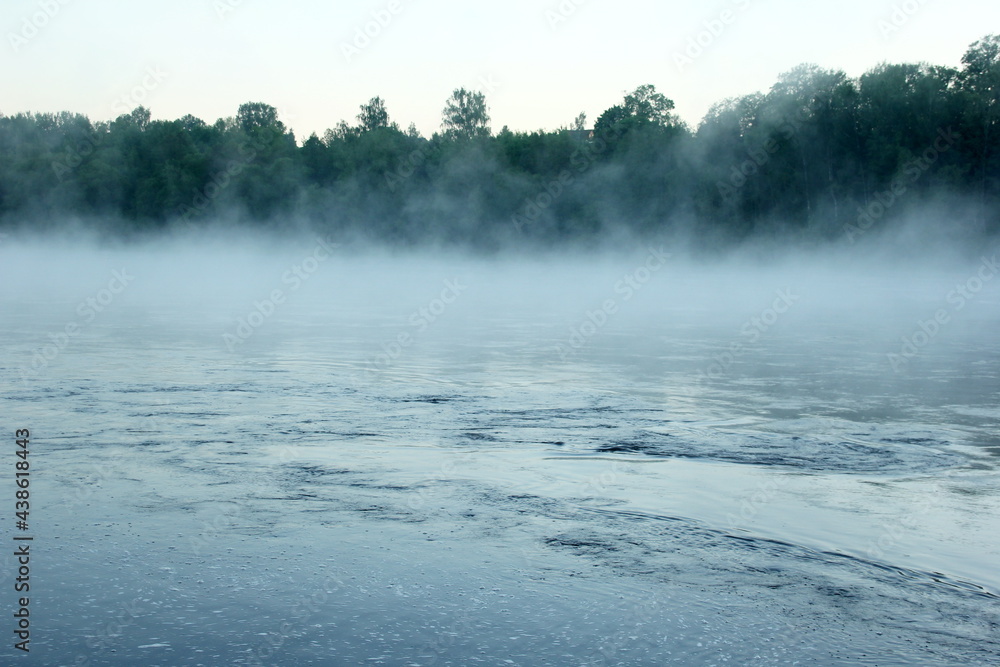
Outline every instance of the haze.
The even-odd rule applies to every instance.
[[[253,665],[540,665],[1000,664],[1000,439],[1000,34],[996,3],[722,1],[715,4],[563,2],[459,5],[438,0],[278,5],[236,0],[142,2],[14,1],[2,10],[7,49],[0,49],[0,398],[9,465],[0,482],[15,546],[0,553],[2,664]]]
[[[499,8],[435,0],[399,4],[399,13],[359,56],[348,61],[341,48],[378,12],[388,11],[388,2],[327,3],[309,0],[287,8],[239,0],[191,0],[137,3],[114,0],[86,3],[53,0],[60,10],[23,47],[10,42],[40,8],[38,1],[18,0],[5,4],[2,21],[5,48],[0,49],[0,113],[74,111],[105,121],[120,114],[120,100],[146,79],[148,67],[167,73],[141,101],[161,120],[190,114],[210,121],[231,115],[240,103],[258,99],[276,106],[300,140],[354,117],[358,105],[376,95],[383,96],[404,128],[412,121],[425,136],[438,130],[440,109],[451,90],[462,86],[488,93],[496,127],[527,131],[568,126],[581,111],[593,119],[628,91],[650,82],[677,102],[680,116],[694,127],[716,101],[766,89],[781,74],[806,61],[857,76],[881,62],[928,62],[957,66],[966,47],[1000,22],[997,4],[981,1],[796,3],[789,0],[730,0],[713,4],[636,1],[621,3],[517,0]],[[727,10],[734,16],[718,37],[701,38],[708,45],[690,66],[679,68],[675,57]],[[553,22],[549,12],[568,15],[565,22]]]

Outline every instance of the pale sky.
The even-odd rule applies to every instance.
[[[486,92],[494,129],[551,130],[568,124],[583,110],[590,123],[635,87],[649,83],[676,102],[679,115],[695,127],[712,104],[725,98],[770,88],[780,74],[805,61],[859,75],[880,62],[926,62],[956,66],[969,45],[986,34],[1000,32],[1000,3],[995,0],[840,0],[834,3],[781,0],[720,0],[712,2],[656,2],[652,0],[507,0],[501,4],[450,0],[293,0],[281,3],[262,0],[4,0],[0,9],[0,113],[70,110],[100,121],[111,119],[140,102],[151,109],[154,118],[175,119],[189,113],[210,122],[234,114],[241,102],[260,101],[274,105],[300,141],[345,119],[354,124],[359,105],[377,95],[385,99],[392,119],[405,129],[412,121],[426,137],[439,128],[441,111],[452,90],[462,86]],[[356,33],[368,24],[373,37],[355,46]],[[701,53],[684,51],[700,37]],[[678,56],[694,56],[679,64]]]

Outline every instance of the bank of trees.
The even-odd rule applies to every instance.
[[[110,122],[95,122],[73,113],[0,115],[0,225],[39,227],[71,217],[123,233],[143,233],[224,219],[240,224],[280,226],[297,222],[392,243],[451,242],[489,246],[517,243],[554,244],[597,241],[617,227],[649,236],[680,230],[712,244],[765,235],[801,239],[856,238],[907,214],[936,207],[938,225],[954,226],[959,233],[995,234],[1000,228],[1000,37],[989,36],[972,45],[957,68],[921,64],[882,64],[854,80],[843,73],[804,65],[781,76],[770,91],[718,102],[696,128],[686,126],[674,113],[674,102],[650,85],[636,89],[589,124],[582,114],[562,130],[534,132],[493,130],[485,96],[459,88],[444,105],[440,132],[428,138],[393,121],[385,101],[377,97],[362,105],[356,118],[299,142],[267,103],[244,103],[234,116],[210,124],[192,116],[156,122],[142,106]]]

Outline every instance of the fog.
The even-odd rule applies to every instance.
[[[60,365],[53,349],[72,354],[82,344],[126,328],[152,340],[191,340],[220,361],[235,363],[319,337],[337,350],[345,373],[386,382],[432,351],[471,362],[488,360],[499,344],[509,361],[571,373],[578,367],[604,363],[627,364],[664,373],[662,392],[700,390],[759,374],[769,363],[762,343],[811,341],[794,360],[799,373],[826,373],[839,363],[823,345],[832,340],[846,363],[870,357],[871,374],[853,381],[875,383],[867,390],[942,393],[934,374],[944,368],[974,374],[978,344],[988,341],[997,313],[996,253],[989,247],[948,246],[914,222],[895,234],[839,246],[787,249],[765,242],[706,257],[677,241],[660,244],[620,237],[614,250],[483,254],[446,248],[412,251],[383,249],[307,232],[285,236],[244,234],[235,241],[226,230],[179,233],[144,243],[107,243],[91,237],[62,242],[8,237],[0,247],[5,277],[0,292],[12,322],[30,322],[21,345],[8,356],[12,367],[41,379]],[[701,356],[679,353],[678,347],[697,341]],[[680,374],[691,387],[669,387],[671,374]]]
[[[535,322],[540,339],[556,341],[589,318],[598,328],[580,348],[631,330],[653,337],[693,327],[731,327],[734,339],[754,342],[769,332],[806,327],[831,327],[850,334],[859,349],[890,348],[915,325],[945,309],[947,318],[939,348],[970,335],[996,314],[995,252],[988,247],[950,249],[917,234],[914,226],[887,242],[787,251],[761,245],[725,255],[697,256],[681,245],[628,241],[614,251],[474,254],[443,248],[424,251],[394,251],[340,243],[337,238],[306,233],[285,238],[245,235],[236,241],[219,233],[200,233],[134,244],[6,239],[1,248],[4,270],[3,299],[21,308],[62,309],[65,318],[118,324],[172,313],[175,327],[185,325],[217,340],[256,310],[264,320],[236,344],[220,345],[219,353],[249,353],[264,341],[294,340],[300,324],[321,322],[331,336],[376,309],[405,328],[414,326],[426,341],[454,334],[503,338],[487,324],[512,316]],[[781,293],[781,315],[747,335],[743,325],[770,308]],[[433,313],[418,315],[413,325],[410,315],[436,301]],[[80,306],[101,295],[102,301]]]
[[[7,236],[0,245],[4,394],[8,430],[30,428],[34,526],[49,586],[59,586],[60,608],[38,608],[32,622],[62,634],[59,641],[33,635],[33,647],[61,663],[88,656],[162,664],[320,662],[332,655],[349,662],[489,659],[553,665],[571,655],[583,663],[613,659],[633,664],[863,660],[985,663],[1000,653],[995,638],[1000,489],[997,485],[1000,287],[994,249],[932,239],[934,225],[914,222],[852,243],[790,247],[762,241],[709,255],[678,237],[661,243],[622,234],[607,250],[488,252],[443,247],[401,250],[306,231],[250,234],[207,228],[125,243],[68,232],[50,239]],[[93,593],[90,577],[115,577],[115,592]],[[85,617],[95,594],[104,611]],[[269,617],[290,619],[285,629],[270,627]],[[853,598],[860,616],[840,606]]]
[[[999,231],[996,76],[1000,68],[1000,36],[987,35],[969,46],[958,68],[921,63],[883,63],[858,76],[805,63],[779,75],[769,89],[718,101],[695,128],[678,118],[675,101],[649,83],[637,87],[590,122],[582,113],[569,126],[538,131],[493,127],[487,94],[458,87],[445,102],[439,131],[427,138],[394,118],[381,96],[360,104],[356,119],[342,120],[319,136],[298,137],[284,124],[276,107],[258,100],[240,104],[234,115],[210,122],[188,115],[175,120],[153,120],[151,109],[138,105],[109,122],[66,111],[0,117],[0,231],[54,238],[63,235],[67,219],[80,234],[101,234],[112,240],[161,239],[180,230],[211,235],[224,223],[233,237],[269,233],[281,238],[308,230],[350,246],[462,249],[482,253],[629,248],[631,239],[682,246],[697,254],[744,252],[747,247],[811,248],[869,245],[895,246],[894,254],[937,255],[937,248],[994,242]]]
[[[13,542],[0,556],[0,601],[9,623],[0,663],[94,665],[839,665],[1000,664],[1000,437],[1000,134],[1000,35],[971,43],[957,66],[884,62],[857,76],[807,63],[779,75],[769,89],[719,101],[695,127],[681,120],[667,91],[640,84],[591,120],[543,130],[495,128],[486,93],[459,87],[444,101],[440,130],[426,137],[376,96],[322,134],[298,138],[271,104],[250,100],[218,120],[156,118],[142,103],[167,74],[155,65],[109,121],[69,112],[0,114],[0,392],[9,460],[3,485]],[[43,4],[24,25],[33,38],[53,16]],[[250,85],[274,92],[262,73]]]

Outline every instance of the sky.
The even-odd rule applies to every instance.
[[[460,2],[455,0],[293,0],[281,3],[253,0],[4,0],[0,13],[0,113],[74,111],[96,120],[110,120],[142,103],[156,119],[175,119],[190,113],[209,122],[233,115],[242,102],[257,101],[273,105],[300,141],[346,120],[353,124],[360,105],[377,95],[385,99],[391,118],[404,128],[412,122],[426,137],[440,128],[441,111],[454,88],[464,87],[485,92],[494,130],[552,130],[568,125],[583,111],[589,123],[639,85],[651,84],[676,103],[677,113],[694,128],[714,102],[770,88],[781,74],[804,62],[858,76],[881,62],[927,62],[958,67],[969,45],[989,33],[1000,33],[1000,4],[994,0],[840,0],[836,3],[783,0],[721,0],[714,2],[670,2],[646,0],[508,0],[503,3]]]

